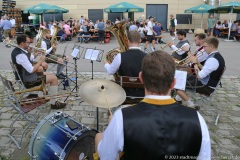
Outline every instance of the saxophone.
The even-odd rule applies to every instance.
[[[50,43],[51,43],[51,47],[55,42],[56,36],[58,32],[61,28],[59,26],[55,25],[54,24],[54,28],[52,36]],[[56,49],[53,49],[52,52],[55,53],[56,51]]]
[[[116,38],[120,46],[119,48],[115,48],[109,51],[108,52],[106,55],[106,59],[109,63],[113,63],[112,62],[115,56],[119,53],[124,52],[128,50],[128,42],[126,26],[126,22],[121,22],[106,28],[106,30],[109,30]]]

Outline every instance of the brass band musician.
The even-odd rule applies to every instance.
[[[49,30],[47,30],[46,34],[45,34],[43,39],[41,43],[41,48],[46,49],[46,57],[51,58],[49,59],[54,59],[52,60],[47,59],[46,62],[49,63],[58,63],[57,68],[57,72],[56,76],[60,79],[64,79],[66,76],[63,72],[65,65],[63,65],[64,60],[63,59],[62,55],[56,54],[53,53],[53,50],[56,50],[57,47],[55,43],[51,44],[50,37],[51,31]],[[52,38],[54,38],[53,36]]]
[[[189,57],[189,59],[192,63],[194,66],[195,71],[196,69],[196,75],[198,79],[196,86],[196,92],[204,95],[209,96],[215,89],[220,79],[220,77],[223,71],[225,66],[225,62],[223,57],[222,56],[217,50],[219,43],[218,39],[213,37],[208,37],[210,38],[206,38],[203,42],[203,47],[206,52],[208,56],[203,66],[200,63],[197,57],[193,56]],[[180,95],[176,97],[176,100],[182,100],[187,101],[190,99],[184,91],[177,90],[177,94]]]
[[[189,42],[186,38],[186,32],[183,30],[178,30],[177,33],[178,40],[180,40],[176,46],[174,45],[173,41],[168,43],[168,46],[172,49],[174,53],[172,54],[173,58],[178,59],[176,60],[181,60],[187,57],[188,56],[187,53],[189,51],[190,47]]]
[[[48,66],[48,64],[44,61],[43,61],[40,66],[42,66],[38,68],[36,72],[42,72],[47,70]],[[31,48],[29,48],[28,51],[29,56],[31,61],[35,61],[34,60],[38,54],[38,53],[32,53],[33,51],[33,49]],[[30,40],[30,44],[32,44],[35,36],[34,35],[32,32],[28,31],[25,32],[25,33],[28,37]],[[34,65],[38,62],[33,62],[33,66]],[[39,53],[39,54],[43,54],[41,53]]]
[[[142,60],[146,54],[146,53],[143,52],[139,46],[140,40],[141,40],[140,33],[137,31],[129,31],[128,34],[128,44],[129,48],[126,52],[120,53],[117,54],[111,64],[106,60],[105,65],[104,67],[109,75],[113,75],[113,74],[117,73],[121,76],[127,76],[134,77],[138,77],[139,72],[141,71],[142,61]],[[127,96],[143,97],[144,95],[144,89],[142,88],[124,88],[126,92]]]
[[[14,48],[11,54],[11,58],[14,65],[16,65],[17,69],[22,80],[26,88],[31,88],[35,86],[38,86],[42,84],[43,79],[46,84],[50,83],[49,94],[52,95],[56,95],[58,90],[58,86],[57,77],[51,74],[43,72],[39,73],[39,74],[36,72],[38,68],[41,68],[40,64],[41,65],[45,59],[45,55],[41,56],[39,61],[33,67],[30,58],[29,56],[28,58],[28,50],[30,42],[31,44],[30,40],[27,35],[23,34],[24,35],[19,35],[17,38],[17,43],[18,47]],[[61,103],[52,99],[50,100],[51,108],[54,109],[58,109],[63,108],[67,105],[65,103]]]

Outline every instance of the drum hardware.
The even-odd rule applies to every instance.
[[[90,80],[84,83],[80,86],[79,93],[83,100],[89,104],[93,106],[97,107],[97,131],[99,126],[98,119],[98,107],[101,108],[105,108],[109,110],[109,111],[111,115],[111,108],[116,107],[120,105],[124,102],[126,98],[126,94],[123,88],[117,84],[111,81],[102,79],[93,79],[95,80]],[[93,99],[92,97],[97,97],[97,99]]]

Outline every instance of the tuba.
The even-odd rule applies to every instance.
[[[57,25],[54,25],[54,28],[51,40],[50,44],[51,42],[51,47],[54,43],[56,38],[56,36],[58,32],[61,28]],[[52,52],[55,53],[56,51],[56,49],[53,49]]]
[[[118,53],[127,51],[128,49],[128,42],[126,26],[126,22],[121,22],[106,28],[106,30],[109,30],[116,38],[120,46],[119,48],[116,48],[109,51],[108,52],[106,55],[106,59],[109,63],[113,63],[112,62],[114,58]]]
[[[37,41],[35,45],[36,48],[41,48],[41,43],[44,37],[47,32],[47,29],[41,28],[40,28],[37,36],[37,38],[38,36]]]

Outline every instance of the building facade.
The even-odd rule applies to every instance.
[[[233,0],[149,0],[148,1],[144,0],[128,0],[127,2],[138,6],[144,8],[144,12],[138,13],[122,13],[124,14],[116,13],[104,13],[103,9],[115,4],[122,2],[121,0],[110,0],[112,1],[106,0],[45,0],[44,3],[56,5],[70,10],[68,13],[63,14],[63,19],[67,20],[70,18],[77,20],[79,20],[82,15],[86,17],[94,22],[97,19],[102,19],[106,20],[109,19],[114,20],[114,18],[119,17],[130,18],[135,20],[139,18],[143,18],[146,19],[149,15],[156,17],[156,20],[162,23],[165,29],[169,24],[169,15],[172,14],[176,17],[181,15],[179,14],[184,14],[184,10],[201,4],[206,2],[208,4],[217,6],[219,3],[219,1],[223,4],[223,3],[227,3]],[[189,23],[183,22],[186,24],[179,24],[177,27],[179,29],[189,29],[200,28],[202,14],[192,14],[192,17],[187,18]],[[20,8],[23,10],[34,5],[41,3],[41,1],[33,0],[16,0],[16,7]],[[209,14],[203,14],[203,28],[207,28],[206,24]],[[230,14],[220,14],[220,21],[225,19],[230,20]],[[236,14],[233,14],[233,20],[237,19],[236,18]],[[181,23],[182,20],[179,20],[179,23]],[[239,2],[240,0],[234,0]],[[184,20],[184,15],[182,15],[182,16]],[[51,16],[50,14],[46,16]]]

